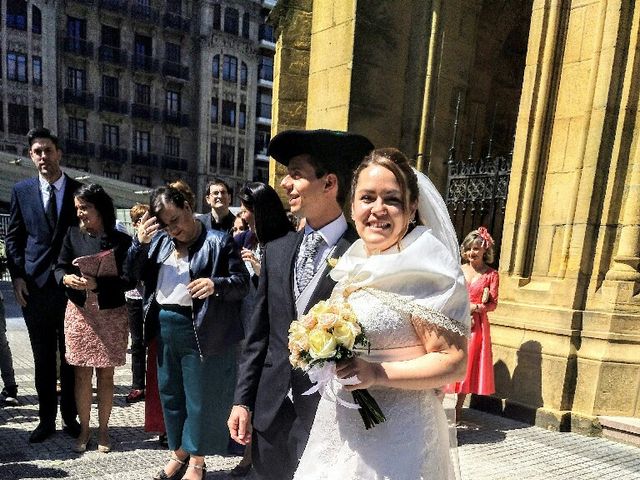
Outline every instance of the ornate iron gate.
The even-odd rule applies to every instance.
[[[503,228],[504,217],[512,160],[512,151],[502,155],[493,153],[493,124],[491,130],[486,153],[475,157],[474,152],[475,138],[472,137],[469,150],[470,154],[467,158],[457,158],[456,140],[459,116],[459,108],[457,108],[453,132],[453,138],[449,153],[448,163],[448,176],[445,200],[460,242],[469,232],[481,226],[488,228],[496,243],[494,267],[498,265]]]

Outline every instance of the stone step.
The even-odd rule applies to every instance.
[[[640,447],[640,418],[617,416],[599,416],[598,419],[602,427],[602,436],[612,439],[635,445]]]

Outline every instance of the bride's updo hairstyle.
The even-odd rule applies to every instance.
[[[416,175],[409,162],[408,158],[398,149],[389,147],[376,149],[370,152],[363,160],[354,172],[351,188],[351,201],[354,202],[356,188],[359,177],[362,171],[366,168],[373,165],[377,165],[387,169],[393,173],[398,183],[403,196],[402,201],[403,210],[406,211],[407,206],[417,202],[419,193],[418,180]],[[415,219],[418,224],[420,223],[418,215],[416,211]]]

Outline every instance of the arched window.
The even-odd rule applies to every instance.
[[[243,14],[242,27],[242,36],[247,39],[251,36],[249,34],[250,30],[250,17],[249,13],[245,13]]]
[[[225,32],[237,35],[239,34],[239,14],[238,10],[233,8],[227,7],[224,12],[224,30]]]
[[[219,72],[220,64],[219,65],[220,56],[218,54],[213,57],[212,68],[212,76],[215,78],[219,78]]]
[[[247,83],[248,75],[248,70],[247,66],[245,62],[241,62],[240,75],[240,80],[241,86],[246,87]]]
[[[32,5],[32,33],[37,34],[42,34],[42,18],[40,9],[34,5]]]

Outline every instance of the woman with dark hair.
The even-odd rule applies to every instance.
[[[274,189],[268,185],[260,182],[250,182],[245,185],[238,196],[241,201],[241,210],[239,215],[248,223],[251,230],[256,235],[259,244],[255,250],[243,249],[242,254],[243,259],[250,264],[255,274],[254,282],[257,286],[257,279],[260,274],[260,246],[278,238],[294,230],[287,216],[286,212],[278,195]]]
[[[131,241],[130,236],[115,229],[115,213],[112,200],[99,184],[82,185],[74,194],[74,202],[80,226],[70,228],[65,236],[55,272],[56,280],[65,287],[69,300],[65,316],[66,361],[75,367],[75,396],[81,427],[81,431],[73,450],[78,453],[85,452],[91,436],[89,426],[92,397],[92,383],[93,369],[96,369],[99,419],[98,450],[104,453],[111,451],[108,429],[108,424],[113,402],[113,383],[114,367],[124,365],[128,338],[128,317],[124,292],[134,286],[123,267]]]
[[[157,338],[158,383],[171,459],[154,479],[200,479],[206,476],[205,455],[226,454],[228,438],[226,415],[232,404],[236,369],[235,346],[241,339],[242,333],[238,320],[240,304],[248,289],[248,274],[229,234],[215,230],[208,230],[193,215],[194,197],[187,184],[174,184],[155,189],[150,198],[150,211],[143,216],[128,257],[133,277],[144,282],[144,327],[146,343]]]

